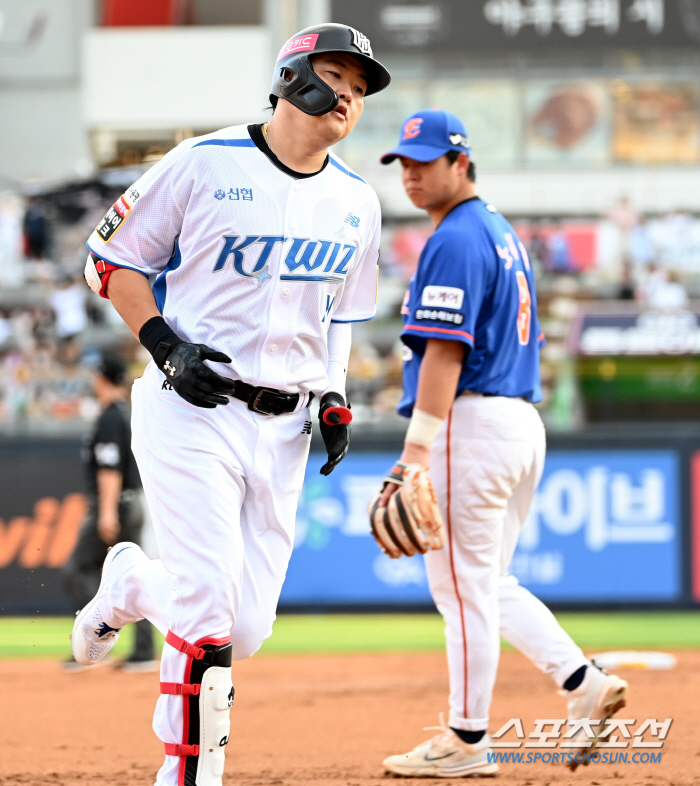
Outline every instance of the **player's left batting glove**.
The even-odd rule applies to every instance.
[[[328,460],[321,469],[320,473],[325,476],[329,475],[345,456],[348,451],[351,433],[352,414],[342,395],[335,392],[329,392],[323,396],[320,403],[319,414],[320,429],[328,455]]]

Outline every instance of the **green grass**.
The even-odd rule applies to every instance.
[[[262,654],[296,654],[442,650],[444,646],[442,619],[436,614],[384,614],[380,615],[282,615],[275,623],[273,636],[264,645]],[[556,615],[562,625],[584,649],[671,649],[700,647],[700,611],[646,612],[570,613]],[[0,658],[64,658],[70,653],[69,635],[72,625],[72,618],[37,617],[33,618],[0,617]],[[117,657],[125,656],[131,645],[133,629],[130,625],[120,639],[114,652]]]

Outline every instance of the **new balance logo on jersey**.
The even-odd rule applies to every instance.
[[[301,434],[304,435],[304,434],[309,435],[312,433],[312,422],[310,421],[305,421],[302,430]]]
[[[134,185],[127,190],[125,195],[129,203],[132,207],[135,203],[140,197],[140,193]]]
[[[223,269],[232,256],[234,271],[243,277],[256,279],[258,287],[270,278],[269,265],[270,256],[278,243],[289,246],[281,248],[280,281],[297,281],[341,283],[349,271],[351,261],[357,249],[356,245],[328,240],[315,241],[308,238],[287,238],[280,236],[223,236],[224,244],[212,272],[217,272]]]

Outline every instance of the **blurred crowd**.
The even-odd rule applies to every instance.
[[[637,211],[629,197],[622,197],[605,215],[587,219],[510,217],[528,252],[536,273],[539,316],[547,341],[542,353],[543,402],[541,408],[545,422],[552,428],[567,429],[581,424],[574,405],[571,336],[575,318],[591,304],[608,303],[608,308],[626,313],[631,309],[677,313],[690,307],[690,298],[700,297],[700,219],[682,210],[656,215],[644,215]],[[378,317],[367,329],[356,327],[349,376],[349,389],[368,417],[384,417],[393,412],[401,393],[401,346],[397,338],[400,305],[422,249],[432,230],[428,223],[385,226],[382,239]]]
[[[138,346],[110,304],[92,295],[85,284],[82,273],[86,257],[85,240],[103,213],[115,190],[96,184],[23,198],[7,194],[0,196],[0,428],[6,431],[30,431],[43,433],[73,429],[78,431],[95,418],[98,408],[92,388],[93,373],[104,349],[117,349],[136,365],[143,362]]]
[[[0,193],[0,429],[45,431],[77,428],[95,417],[96,406],[91,387],[92,372],[104,349],[117,349],[130,360],[134,376],[142,370],[147,358],[109,302],[90,293],[82,277],[86,254],[85,241],[106,210],[128,183],[105,179],[26,197]],[[700,219],[680,210],[664,215],[641,215],[630,198],[623,197],[603,216],[585,219],[510,217],[536,269],[540,317],[548,342],[543,353],[544,416],[556,425],[557,389],[566,388],[569,356],[567,337],[573,320],[587,302],[604,300],[637,303],[640,309],[679,311],[688,307],[690,297],[700,295]],[[400,305],[431,227],[425,222],[387,225],[383,231],[377,320],[355,326],[348,387],[358,421],[393,418],[401,389]],[[121,173],[121,181],[134,179],[138,172]]]

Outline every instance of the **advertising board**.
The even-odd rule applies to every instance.
[[[577,605],[682,601],[680,451],[672,448],[641,450],[550,450],[543,476],[513,561],[513,571],[521,583],[547,602]],[[312,452],[298,510],[295,546],[281,598],[282,607],[420,606],[432,604],[422,556],[392,560],[381,554],[369,533],[366,506],[397,455],[387,451],[352,451],[327,479],[318,473],[326,456]],[[0,446],[0,614],[71,613],[62,585],[60,570],[70,554],[86,509],[78,442]],[[700,602],[700,502],[700,459],[696,458],[695,600]]]
[[[556,603],[600,603],[678,601],[682,592],[680,558],[679,458],[674,450],[594,451],[549,451],[541,483],[534,499],[530,517],[522,533],[512,566],[518,580],[541,598]],[[431,603],[422,557],[392,560],[380,553],[369,533],[366,507],[395,456],[389,453],[351,453],[326,480],[317,473],[323,459],[312,454],[298,511],[296,544],[281,598],[282,604],[365,604],[397,605]]]
[[[375,52],[412,49],[452,49],[527,50],[551,48],[643,48],[655,45],[659,47],[697,47],[700,42],[700,7],[695,0],[469,0],[332,0],[332,21],[356,27],[369,37]]]
[[[72,613],[72,609],[64,592],[60,569],[70,556],[87,509],[79,442],[59,440],[35,441],[27,440],[23,442],[0,443],[0,614]]]
[[[672,450],[592,450],[588,451],[550,451],[533,504],[530,517],[521,535],[512,564],[512,573],[541,599],[556,602],[606,603],[678,600],[681,594],[679,457]]]

